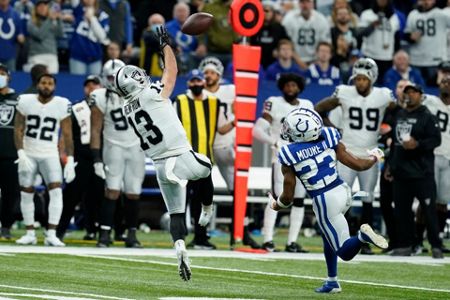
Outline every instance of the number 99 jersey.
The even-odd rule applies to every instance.
[[[124,103],[123,108],[124,114],[140,140],[142,150],[152,159],[161,159],[173,156],[178,156],[193,149],[192,148],[187,138],[186,133],[174,109],[170,100],[163,98],[160,94],[163,88],[162,84],[157,82],[152,84],[135,97]]]
[[[355,86],[345,85],[339,85],[332,96],[339,99],[342,109],[342,141],[348,151],[357,156],[367,156],[366,150],[371,149],[376,147],[380,128],[386,109],[390,103],[395,101],[392,91],[386,88],[373,87],[369,95],[365,97],[361,96],[357,91]]]
[[[104,114],[103,131],[103,138],[110,143],[127,148],[135,146],[139,144],[139,140],[134,134],[132,129],[129,125],[122,111],[122,108],[124,101],[119,95],[104,88],[94,90],[90,95],[90,103],[98,108]]]
[[[24,149],[28,155],[39,158],[54,157],[59,157],[58,150],[58,140],[60,125],[60,121],[71,116],[71,102],[66,98],[55,96],[48,102],[44,104],[39,101],[36,94],[26,94],[19,96],[18,101],[17,109],[25,118],[25,130],[23,143]]]

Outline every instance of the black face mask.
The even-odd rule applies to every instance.
[[[289,94],[283,93],[283,96],[286,101],[290,103],[294,101],[296,99],[297,99],[298,94]]]
[[[190,86],[189,89],[192,93],[194,96],[198,96],[202,94],[203,88],[204,88],[203,85],[193,85],[195,86]]]

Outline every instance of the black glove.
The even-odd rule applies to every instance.
[[[163,25],[156,27],[156,33],[159,39],[159,45],[161,50],[163,50],[164,47],[168,45],[170,46],[170,37],[165,26]]]

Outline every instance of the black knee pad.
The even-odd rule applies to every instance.
[[[178,214],[171,214],[170,217],[170,231],[172,238],[174,242],[180,239],[184,240],[187,234],[187,230],[185,220],[185,215],[184,213],[180,213]]]
[[[293,202],[293,206],[298,207],[304,207],[304,198],[294,198]]]

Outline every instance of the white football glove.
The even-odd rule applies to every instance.
[[[382,149],[375,147],[377,148],[370,149],[372,150],[367,150],[367,154],[370,156],[374,156],[377,160],[378,161],[382,160],[384,157],[384,153]]]
[[[94,166],[94,171],[97,176],[103,179],[107,178],[106,177],[105,169],[106,171],[108,167],[104,166],[103,162],[95,162],[93,166]]]
[[[267,195],[269,199],[270,208],[276,211],[279,209],[276,209],[276,203],[277,201],[269,191],[267,194]]]
[[[29,157],[28,157],[26,153],[23,149],[19,149],[17,153],[18,155],[18,159],[14,162],[18,164],[18,172],[31,172],[33,169],[33,164]]]
[[[77,163],[74,162],[74,158],[73,156],[69,156],[68,155],[66,164],[64,168],[64,178],[66,183],[68,183],[72,182],[75,178],[76,177],[75,168],[77,164]]]

